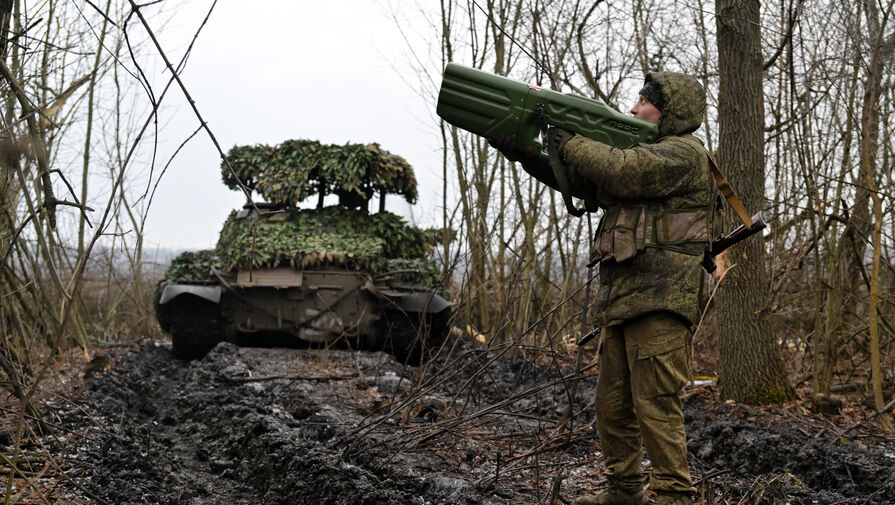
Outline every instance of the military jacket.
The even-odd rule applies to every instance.
[[[596,304],[597,326],[614,325],[649,312],[664,311],[675,313],[694,325],[699,321],[704,273],[701,267],[702,255],[721,220],[714,218],[717,197],[708,164],[708,154],[698,139],[691,134],[700,126],[705,109],[705,94],[701,85],[688,75],[654,71],[646,77],[659,83],[666,104],[659,122],[659,140],[652,144],[642,144],[622,150],[578,135],[566,142],[560,153],[570,167],[569,177],[575,196],[600,205],[605,211],[594,241],[591,263],[599,263],[600,278]]]

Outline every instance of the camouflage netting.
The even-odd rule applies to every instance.
[[[417,196],[416,180],[412,168],[405,159],[380,148],[378,144],[361,144],[327,145],[311,140],[289,140],[272,147],[267,145],[235,146],[228,152],[228,159],[236,175],[249,188],[257,192],[269,203],[281,206],[294,206],[306,199],[320,193],[352,192],[368,198],[374,191],[401,195],[410,203],[415,203]],[[238,181],[223,162],[222,173],[224,183],[232,189],[239,189]]]
[[[235,211],[229,216],[222,229],[216,251],[224,270],[285,266],[300,268],[330,265],[367,269],[375,272],[387,270],[390,260],[400,259],[411,260],[424,258],[431,244],[425,232],[409,226],[399,216],[386,212],[370,215],[334,206],[321,209],[307,209],[271,214],[259,219],[251,217],[237,219]]]
[[[214,268],[220,268],[220,264],[213,250],[204,250],[195,252],[184,252],[180,254],[173,260],[164,277],[155,285],[153,298],[157,304],[165,286],[177,284],[214,284],[218,280],[211,270]]]
[[[340,206],[317,209],[297,209],[297,204],[314,195],[334,193],[352,193],[367,198],[375,191],[402,195],[411,204],[417,199],[416,181],[411,167],[404,159],[380,148],[378,144],[324,145],[312,140],[290,140],[273,147],[263,145],[237,146],[230,150],[228,158],[239,180],[280,211],[264,212],[261,218],[254,210],[233,211],[223,225],[215,250],[181,254],[175,259],[166,276],[157,286],[158,290],[169,284],[217,283],[212,268],[227,272],[252,268],[291,267],[300,269],[332,266],[369,271],[375,275],[386,275],[390,284],[422,284],[443,293],[440,269],[426,256],[445,235],[441,230],[421,230],[407,225],[401,217],[387,212],[370,215],[365,212]],[[223,181],[232,189],[238,189],[238,181],[226,166],[222,164]]]
[[[405,259],[401,258],[388,260],[386,268],[394,280],[394,284],[419,285],[425,286],[433,290],[446,299],[450,300],[450,295],[445,288],[442,282],[442,272],[435,262],[419,258],[411,259]]]
[[[217,279],[212,272],[212,268],[220,268],[219,262],[213,250],[205,250],[194,252],[184,252],[179,255],[173,260],[164,277],[157,285],[161,287],[174,284],[183,284],[216,283]]]

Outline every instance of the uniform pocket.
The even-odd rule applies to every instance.
[[[656,240],[659,245],[674,245],[692,242],[706,242],[708,230],[708,213],[704,210],[685,210],[667,211],[655,219]]]
[[[639,385],[644,397],[653,398],[664,395],[677,394],[686,383],[690,375],[690,355],[688,347],[688,336],[680,332],[675,331],[656,336],[638,345],[636,365],[640,369],[638,375],[643,383]]]
[[[641,206],[621,207],[615,227],[612,231],[613,237],[613,255],[617,263],[632,258],[638,251],[638,225],[641,221],[641,216],[643,209]]]
[[[617,211],[613,212],[610,208],[600,221],[594,236],[589,261],[586,267],[591,268],[604,258],[611,258],[612,248],[612,235],[608,232],[612,227],[606,223],[614,223],[617,218]]]

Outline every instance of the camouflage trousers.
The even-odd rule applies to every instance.
[[[692,334],[684,320],[669,312],[653,312],[603,329],[599,358],[599,373],[595,396],[596,419],[606,468],[605,475],[612,485],[631,493],[639,491],[643,485],[641,474],[642,446],[652,464],[650,487],[655,492],[696,492],[691,482],[687,461],[686,438],[679,392],[689,378]]]

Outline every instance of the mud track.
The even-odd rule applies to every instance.
[[[81,435],[63,454],[76,467],[71,476],[85,487],[96,503],[252,504],[256,503],[387,504],[572,503],[576,496],[604,485],[599,464],[599,445],[591,419],[593,375],[574,383],[551,367],[529,361],[490,360],[491,355],[471,350],[456,352],[452,360],[435,362],[424,370],[403,366],[385,353],[243,348],[221,343],[203,360],[186,362],[173,358],[168,344],[149,342],[119,358],[111,370],[85,381],[82,409],[71,410],[62,416],[64,427]],[[685,401],[692,469],[705,503],[895,504],[895,454],[890,446],[867,449],[843,442],[796,421],[719,403],[693,390]],[[574,415],[568,416],[568,400],[574,400]]]

